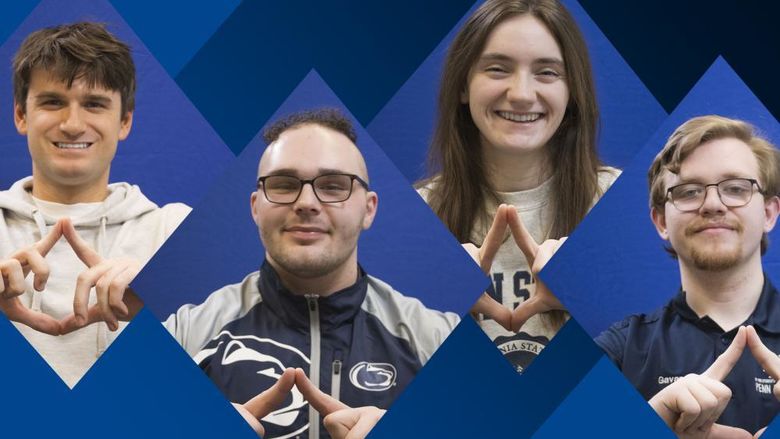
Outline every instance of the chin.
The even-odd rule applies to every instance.
[[[496,149],[504,153],[529,153],[536,152],[544,148],[544,144],[540,143],[536,141],[523,139],[521,142],[520,140],[514,141],[503,141],[498,143]]]
[[[696,249],[692,249],[690,258],[694,266],[699,270],[715,272],[722,272],[733,268],[737,266],[742,262],[741,253],[741,249],[734,248],[729,250],[723,249],[708,249],[702,250]]]

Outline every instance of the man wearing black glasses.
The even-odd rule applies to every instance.
[[[263,135],[268,146],[259,162],[257,189],[251,196],[251,210],[267,255],[259,272],[252,273],[240,284],[227,286],[211,295],[202,306],[185,306],[164,323],[253,428],[265,438],[301,437],[363,438],[458,322],[457,315],[429,310],[417,300],[405,297],[380,280],[366,274],[358,264],[357,246],[360,233],[370,227],[377,212],[378,196],[371,190],[366,164],[355,143],[356,136],[349,120],[334,110],[320,110],[294,114],[271,125]]]
[[[780,408],[780,388],[773,386],[780,376],[780,359],[772,352],[780,352],[780,300],[777,291],[763,272],[761,258],[768,246],[767,233],[773,229],[780,210],[780,154],[774,146],[755,134],[752,126],[744,122],[717,116],[693,118],[677,128],[649,170],[651,217],[661,238],[668,242],[667,249],[679,263],[682,287],[678,295],[661,309],[649,314],[633,315],[602,333],[596,340],[669,427],[683,438],[749,438],[772,420]]]

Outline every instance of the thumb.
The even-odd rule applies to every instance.
[[[702,375],[709,377],[718,381],[723,381],[733,368],[741,356],[747,343],[746,331],[746,327],[740,327],[731,344],[712,364]]]
[[[69,218],[60,219],[60,223],[62,228],[62,233],[80,260],[85,263],[88,267],[92,267],[100,263],[102,259],[99,254],[92,249],[80,236]]]
[[[295,382],[298,389],[309,403],[316,410],[324,417],[336,411],[349,408],[349,406],[326,394],[313,385],[302,369],[298,368],[295,371]]]
[[[710,430],[710,434],[708,435],[708,439],[753,439],[753,435],[747,431],[743,429],[735,427],[718,424],[713,424]]]
[[[483,293],[477,301],[472,307],[470,312],[474,314],[482,314],[486,317],[494,320],[508,331],[511,331],[511,319],[512,315],[508,308],[499,303],[486,293]]]
[[[283,403],[295,383],[295,371],[291,368],[287,368],[273,386],[261,393],[251,399],[243,405],[251,415],[258,419],[262,419]]]
[[[536,295],[518,305],[512,312],[511,317],[511,332],[519,332],[522,327],[526,322],[529,319],[535,315],[545,311],[542,307],[542,303],[538,300]]]

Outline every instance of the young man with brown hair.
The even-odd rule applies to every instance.
[[[110,167],[119,142],[128,136],[132,127],[136,84],[135,69],[129,47],[99,24],[84,22],[42,29],[28,35],[13,59],[14,121],[18,132],[26,137],[32,161],[32,175],[15,183],[0,196],[0,308],[69,387],[73,387],[115,338],[141,304],[134,294],[125,294],[128,284],[190,211],[184,204],[171,204],[160,208],[145,197],[138,187],[125,183],[109,184]]]

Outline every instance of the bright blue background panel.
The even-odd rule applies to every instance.
[[[602,354],[589,337],[573,319],[568,322],[523,375],[517,374],[491,341],[471,318],[465,318],[395,403],[369,437],[386,438],[408,437],[413,438],[529,438],[591,369]]]
[[[105,1],[75,0],[67,2],[68,7],[55,0],[45,0],[38,5],[0,48],[0,60],[6,63],[0,67],[0,132],[0,188],[5,189],[18,179],[31,174],[32,166],[25,137],[18,135],[13,123],[13,98],[10,61],[23,40],[29,33],[44,27],[86,20],[106,23],[110,31],[131,46],[137,72],[136,108],[132,130],[126,141],[120,142],[110,176],[111,182],[126,181],[138,185],[151,200],[159,204],[179,201],[192,205],[234,157],[215,132],[109,3]]]
[[[558,407],[534,435],[533,439],[554,439],[566,437],[581,437],[655,439],[667,438],[674,439],[675,436],[610,361],[603,355],[593,368]]]
[[[663,121],[667,114],[582,8],[573,0],[563,2],[579,24],[588,46],[596,84],[597,98],[601,114],[599,153],[603,161],[612,166],[623,168]],[[476,6],[464,16],[369,124],[367,128],[376,141],[383,147],[408,179],[415,182],[426,174],[425,161],[435,125],[436,109],[441,71],[448,48],[457,32]]]
[[[716,114],[745,120],[755,124],[771,142],[780,143],[780,126],[744,84],[725,61],[719,58],[645,146],[633,162],[545,268],[541,276],[588,332],[594,337],[614,322],[621,320],[630,314],[651,312],[666,303],[678,291],[680,284],[677,262],[669,257],[663,249],[664,242],[658,237],[649,215],[646,174],[652,161],[674,129],[691,117],[709,114]],[[780,283],[780,250],[777,245],[780,227],[776,227],[770,236],[773,242],[764,258],[764,268],[776,285]]]
[[[0,319],[0,339],[3,343],[4,361],[0,362],[0,374],[14,378],[4,380],[1,406],[2,438],[41,438],[64,437],[129,439],[142,437],[189,438],[223,437],[257,439],[254,433],[191,359],[170,336],[151,313],[142,310],[73,390],[68,388],[6,319]]]
[[[359,260],[367,272],[384,280],[406,295],[417,297],[430,308],[464,313],[490,282],[438,220],[383,152],[356,122],[358,144],[367,162],[372,188],[379,196],[378,212],[372,227],[361,235],[359,246]],[[255,188],[258,160],[266,146],[259,133],[244,150],[237,161],[207,194],[190,216],[136,280],[134,285],[152,311],[162,320],[184,303],[200,303],[208,294],[227,284],[239,282],[247,274],[258,269],[263,259],[264,251],[259,239],[257,227],[251,217],[249,199]],[[311,71],[274,115],[272,120],[296,111],[327,106],[344,109],[343,105],[316,72]]]

